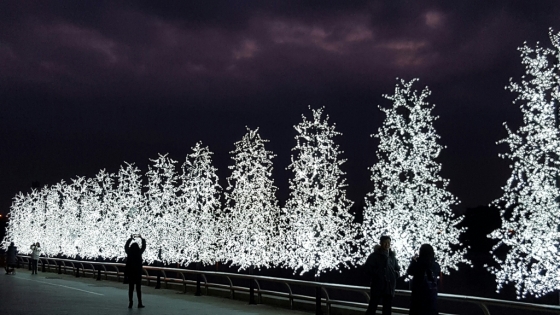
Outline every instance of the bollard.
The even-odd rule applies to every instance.
[[[160,289],[161,287],[160,279],[160,275],[159,272],[158,272],[156,284],[155,289]]]
[[[101,279],[100,268],[99,270],[98,268],[97,279],[95,280],[100,281]]]

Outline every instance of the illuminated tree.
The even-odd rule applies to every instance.
[[[274,185],[272,177],[272,152],[265,149],[265,143],[269,141],[262,139],[258,133],[258,129],[254,130],[247,129],[247,133],[243,136],[242,140],[235,143],[235,150],[231,152],[234,165],[229,167],[232,171],[232,175],[228,179],[226,198],[225,215],[221,217],[222,248],[227,249],[224,253],[225,259],[241,268],[271,266],[277,253],[274,248],[277,243],[277,229],[280,210],[275,194],[277,189]]]
[[[171,253],[165,249],[176,247],[174,243],[179,241],[176,236],[177,225],[176,190],[177,175],[175,171],[175,165],[177,161],[168,158],[167,154],[161,155],[155,160],[150,159],[153,163],[146,175],[148,182],[146,186],[148,190],[145,194],[146,202],[145,206],[147,216],[143,219],[146,226],[146,234],[142,236],[146,239],[149,244],[143,256],[146,261],[150,262],[157,260],[170,263]],[[161,257],[159,252],[161,249]]]
[[[488,268],[496,277],[498,291],[509,282],[515,283],[518,298],[524,297],[528,294],[538,297],[551,291],[560,289],[560,249],[560,220],[558,199],[560,195],[559,185],[560,149],[560,140],[558,114],[558,103],[560,99],[560,77],[559,73],[560,43],[560,33],[555,35],[551,29],[549,33],[554,48],[539,47],[532,48],[525,45],[519,48],[526,73],[521,79],[521,83],[510,82],[508,89],[518,95],[513,103],[519,104],[523,117],[523,123],[517,131],[513,131],[506,125],[508,137],[497,143],[506,143],[509,147],[509,152],[500,156],[511,161],[512,173],[503,189],[505,195],[492,203],[501,208],[502,227],[491,233],[489,237],[498,240],[492,251],[498,266]],[[498,253],[504,249],[507,253],[504,258]]]
[[[125,166],[121,166],[118,173],[115,200],[112,207],[113,209],[106,219],[112,221],[113,230],[109,231],[110,236],[118,246],[115,251],[106,253],[107,257],[112,257],[123,258],[127,256],[122,249],[122,243],[129,238],[131,234],[140,234],[144,236],[148,235],[147,228],[145,223],[148,216],[145,205],[145,200],[142,191],[142,177],[138,168],[132,163],[125,163]]]
[[[457,269],[458,262],[469,263],[464,257],[466,249],[460,249],[459,235],[463,230],[456,227],[463,217],[454,217],[451,207],[459,202],[446,188],[449,182],[439,175],[442,166],[435,161],[443,147],[437,142],[440,138],[434,129],[433,122],[438,118],[431,114],[434,107],[425,100],[431,93],[427,87],[420,92],[411,89],[416,79],[407,82],[401,80],[396,86],[394,95],[383,95],[394,103],[388,108],[379,107],[386,115],[386,119],[376,135],[372,135],[380,140],[377,152],[378,162],[370,168],[372,172],[373,191],[369,193],[365,199],[364,220],[363,225],[365,258],[373,249],[382,235],[392,236],[392,247],[396,252],[403,268],[417,252],[422,244],[430,243],[434,248],[443,272],[447,273],[450,268]]]
[[[30,234],[29,223],[32,219],[33,215],[33,208],[31,204],[32,200],[29,193],[25,195],[20,192],[15,197],[10,208],[9,219],[6,229],[6,234],[1,247],[6,250],[11,242],[14,242],[18,247],[18,251],[22,253],[30,253],[29,246],[36,241]]]
[[[340,166],[346,160],[340,160],[338,156],[342,153],[334,142],[333,138],[341,133],[335,131],[335,125],[329,125],[328,118],[322,119],[323,109],[312,110],[313,119],[309,120],[302,114],[303,121],[294,127],[297,132],[296,139],[297,143],[293,150],[297,152],[288,168],[292,170],[294,178],[290,180],[290,197],[283,212],[283,218],[281,224],[281,232],[285,248],[283,255],[283,264],[296,270],[301,269],[302,274],[313,269],[317,276],[326,269],[337,269],[340,265],[349,266],[355,259],[352,249],[357,230],[353,222],[353,217],[349,212],[352,202],[346,199],[344,188],[346,186]]]
[[[220,213],[220,194],[221,190],[216,173],[217,169],[212,165],[211,152],[207,147],[203,147],[199,141],[192,149],[192,153],[188,155],[182,167],[182,173],[178,190],[178,205],[182,210],[178,223],[181,227],[178,236],[181,241],[172,251],[176,256],[173,260],[186,264],[193,262],[200,262],[204,264],[212,264],[221,259],[218,250],[218,241],[219,237],[217,219]]]
[[[83,220],[88,227],[87,240],[88,253],[84,255],[91,258],[96,258],[100,256],[113,258],[123,251],[122,246],[118,240],[125,238],[117,232],[123,231],[119,228],[116,216],[118,210],[117,205],[116,192],[114,188],[115,182],[115,174],[109,173],[102,169],[94,178],[88,180],[88,190],[86,194],[89,198],[89,206],[88,217]]]
[[[45,199],[46,204],[45,211],[45,236],[41,238],[42,253],[49,256],[55,256],[61,253],[61,236],[65,227],[61,226],[62,202],[63,198],[62,191],[65,189],[66,183],[62,181],[52,186],[48,187]]]
[[[71,184],[64,185],[61,192],[62,198],[62,204],[59,224],[61,225],[60,244],[60,252],[70,257],[75,257],[82,254],[85,239],[83,237],[84,228],[82,218],[83,207],[82,196],[87,188],[86,178],[82,177],[76,177]]]

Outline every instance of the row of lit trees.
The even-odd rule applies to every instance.
[[[313,271],[317,275],[324,271],[363,262],[383,234],[391,235],[401,264],[406,264],[423,242],[433,244],[445,274],[462,263],[471,264],[465,258],[466,248],[459,243],[461,216],[455,216],[450,208],[459,202],[447,189],[448,182],[439,175],[441,165],[436,161],[442,149],[434,126],[433,105],[425,101],[431,92],[427,87],[420,91],[412,89],[414,81],[399,80],[393,95],[384,95],[393,105],[381,108],[387,117],[375,137],[381,142],[377,151],[378,162],[371,166],[373,189],[367,196],[363,224],[356,224],[349,210],[353,203],[346,198],[344,174],[340,168],[344,161],[334,139],[339,134],[320,108],[312,111],[312,119],[304,118],[296,127],[296,144],[289,169],[294,173],[289,183],[290,196],[284,207],[279,207],[271,174],[274,154],[265,148],[266,143],[255,130],[249,129],[232,152],[233,164],[222,204],[220,200],[222,194],[209,149],[198,143],[182,165],[180,174],[175,171],[177,162],[163,155],[152,161],[144,183],[140,172],[134,165],[125,164],[116,175],[102,171],[94,178],[77,177],[70,183],[62,182],[15,198],[3,246],[12,241],[24,245],[41,239],[46,255],[64,254],[69,256],[123,258],[122,241],[132,233],[142,233],[150,245],[145,255],[146,262],[157,260],[180,263],[227,261],[242,268],[279,265],[303,272]],[[518,297],[530,294],[538,296],[560,288],[559,247],[560,233],[559,198],[560,136],[558,129],[560,37],[551,31],[550,35],[554,48],[520,48],[526,72],[520,83],[511,83],[508,88],[517,94],[523,117],[523,125],[515,132],[507,128],[508,136],[503,142],[509,144],[510,152],[503,156],[511,161],[512,174],[504,189],[504,196],[493,203],[501,209],[502,227],[488,236],[498,241],[493,251],[497,266],[487,268],[496,275],[499,290],[507,282],[516,283]],[[504,248],[506,256],[496,255]]]
[[[344,174],[340,167],[344,162],[334,138],[340,134],[321,109],[311,110],[312,118],[302,116],[302,122],[295,126],[297,133],[292,162],[288,168],[294,173],[289,183],[290,196],[283,208],[279,206],[272,177],[273,153],[264,148],[268,140],[262,139],[257,130],[249,129],[231,153],[233,163],[222,203],[222,193],[209,149],[198,142],[177,172],[178,162],[163,154],[151,162],[144,177],[133,164],[124,164],[116,175],[103,170],[93,178],[78,177],[70,183],[63,182],[23,195],[17,195],[13,204],[5,243],[10,241],[25,244],[41,240],[44,254],[89,257],[123,258],[122,241],[133,233],[142,234],[150,244],[144,256],[147,262],[159,260],[169,263],[179,263],[228,261],[243,268],[282,265],[304,273],[310,271],[317,273],[362,262],[383,233],[391,235],[402,263],[406,264],[423,242],[435,244],[445,273],[462,261],[465,251],[458,243],[459,230],[455,226],[461,218],[453,218],[450,206],[457,202],[444,188],[448,184],[437,175],[440,167],[435,161],[441,148],[433,126],[432,106],[423,100],[429,94],[427,88],[420,94],[412,90],[413,82],[398,81],[394,96],[387,96],[393,103],[393,108],[386,109],[387,119],[377,136],[381,139],[378,164],[372,166],[374,190],[367,202],[364,225],[357,224],[349,211],[353,203],[346,198]]]

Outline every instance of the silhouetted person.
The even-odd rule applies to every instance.
[[[142,242],[142,247],[140,248],[137,243],[130,244],[135,236],[134,234],[127,241],[125,245],[125,250],[127,254],[126,271],[128,278],[129,289],[128,293],[129,297],[129,304],[128,308],[132,308],[133,302],[133,297],[134,285],[136,285],[136,289],[138,302],[138,308],[143,308],[141,293],[141,288],[142,274],[143,270],[142,265],[143,262],[142,255],[145,250],[146,246],[146,241],[140,235],[135,235],[140,238],[141,238]]]
[[[37,274],[38,261],[40,256],[41,251],[40,244],[39,242],[38,242],[31,245],[30,248],[32,251],[31,257],[32,259],[32,274]]]
[[[424,244],[420,247],[419,256],[414,257],[411,261],[410,265],[407,270],[407,273],[412,276],[411,289],[411,298],[410,315],[437,315],[437,286],[438,276],[440,272],[440,266],[435,260],[433,247],[428,244]]]
[[[16,274],[15,270],[17,263],[17,248],[14,244],[14,242],[11,242],[9,246],[6,254],[7,258],[6,263],[6,274]]]
[[[400,268],[394,251],[390,250],[391,240],[390,236],[381,236],[380,240],[380,244],[374,247],[374,251],[367,259],[365,265],[367,273],[371,276],[370,293],[370,300],[366,314],[375,314],[378,304],[382,301],[383,308],[382,315],[391,315],[392,300],[395,294],[396,285],[396,281],[399,275]]]

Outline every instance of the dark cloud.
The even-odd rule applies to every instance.
[[[510,76],[518,78],[523,70],[516,49],[523,41],[548,43],[548,27],[560,30],[560,5],[555,1],[522,2],[504,1],[332,1],[16,1],[0,3],[0,117],[1,135],[5,142],[1,165],[9,165],[0,183],[1,192],[0,211],[6,211],[12,197],[18,190],[27,190],[32,179],[50,183],[77,174],[88,174],[104,167],[115,167],[124,160],[141,162],[161,152],[174,152],[181,160],[197,139],[208,142],[216,153],[218,167],[225,172],[229,159],[227,152],[244,131],[244,126],[259,127],[277,155],[276,177],[285,197],[289,174],[284,169],[288,163],[293,134],[292,125],[298,122],[307,105],[324,106],[345,135],[339,139],[348,159],[349,196],[357,202],[369,189],[369,175],[365,168],[374,162],[375,143],[368,135],[376,131],[383,118],[375,106],[386,103],[380,95],[393,92],[396,77],[421,79],[418,88],[428,84],[433,92],[431,99],[441,117],[436,126],[448,148],[442,155],[444,175],[451,180],[451,189],[470,207],[497,197],[507,174],[507,164],[497,158],[498,147],[493,143],[504,136],[502,121],[520,122],[518,110],[510,104],[513,95],[503,89]]]

